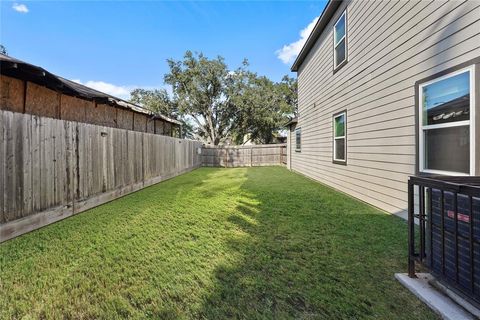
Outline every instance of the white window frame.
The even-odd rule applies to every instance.
[[[296,130],[295,128],[295,150],[296,152],[300,152],[301,151],[301,128],[297,128]],[[300,136],[300,144],[297,143],[297,137],[298,133]],[[299,145],[300,147],[298,147]]]
[[[342,14],[337,20],[337,21],[334,26],[333,31],[333,36],[334,66],[334,70],[338,69],[338,68],[344,64],[345,64],[348,59],[347,38],[347,18],[346,9]],[[336,27],[340,21],[343,16],[345,17],[344,22],[345,20],[345,32],[344,36],[340,39],[339,40],[337,44],[335,43]],[[336,50],[338,46],[345,38],[345,59],[339,63],[337,65],[336,60]]]
[[[336,162],[341,162],[346,163],[347,159],[347,117],[346,110],[342,112],[338,113],[333,116],[333,160]],[[335,119],[342,116],[344,116],[344,135],[342,136],[336,137],[335,134]],[[336,140],[340,140],[338,139],[344,139],[344,159],[337,159],[336,156]]]
[[[418,95],[419,132],[418,131],[419,141],[419,172],[426,173],[456,176],[464,176],[475,175],[475,65],[472,65],[437,78],[419,85]],[[431,84],[447,79],[466,72],[469,72],[470,80],[470,101],[469,120],[468,120],[431,125],[423,125],[423,88]],[[459,127],[461,126],[469,126],[470,140],[470,170],[469,174],[460,172],[447,171],[430,169],[425,169],[425,141],[425,130],[454,127]]]

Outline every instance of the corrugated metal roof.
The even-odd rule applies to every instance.
[[[113,105],[151,116],[153,118],[158,118],[181,126],[181,122],[163,115],[155,114],[139,105],[134,104],[122,99],[102,92],[53,74],[38,66],[33,65],[12,57],[6,55],[0,54],[0,74],[36,83],[47,87],[53,90],[69,95],[106,104]]]

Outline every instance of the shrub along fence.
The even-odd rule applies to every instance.
[[[0,111],[0,242],[62,219],[142,188],[151,185],[201,166],[202,158],[199,154],[200,142],[120,129],[4,111]]]
[[[234,167],[257,166],[263,166],[282,165],[286,164],[286,144],[272,144],[268,145],[235,146],[204,146],[202,150],[203,166],[214,167]]]

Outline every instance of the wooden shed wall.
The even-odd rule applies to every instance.
[[[68,120],[71,121],[86,122],[86,109],[87,105],[92,102],[62,94],[61,96],[60,119]]]
[[[117,127],[120,128],[129,130],[133,130],[134,126],[133,121],[134,121],[133,117],[133,113],[127,110],[123,109],[117,109]]]
[[[164,122],[163,127],[163,134],[168,136],[172,136],[172,125],[170,123]]]
[[[480,56],[480,3],[476,1],[352,1],[343,3],[301,66],[298,73],[299,115],[298,125],[302,130],[302,152],[294,152],[295,135],[291,133],[291,166],[293,170],[320,181],[392,213],[403,211],[407,206],[407,177],[415,173],[416,156],[415,127],[415,82],[424,78]],[[347,109],[347,166],[332,164],[332,117],[334,113]],[[333,73],[333,24],[347,7],[348,51],[348,63],[337,72]]]
[[[196,151],[201,146],[200,142],[114,128],[0,110],[0,242],[72,215],[150,185],[199,167],[203,158]]]
[[[147,126],[147,116],[140,114],[135,114],[134,112],[134,130],[137,131],[142,132],[146,132]]]
[[[109,122],[106,118],[110,115],[106,113],[106,109],[114,109],[114,108],[104,104],[98,104],[94,102],[85,105],[86,115],[85,122],[91,124],[101,125],[105,125]],[[112,119],[115,120],[115,117],[116,113],[113,113],[114,118]]]
[[[24,95],[25,85],[24,81],[17,79],[0,75],[0,109],[5,110],[16,112],[23,112],[24,106]]]
[[[147,122],[147,128],[146,132],[154,134],[155,132],[155,120],[151,119],[148,119]]]
[[[164,134],[164,123],[166,122],[159,120],[155,120],[155,133],[158,134]]]
[[[27,82],[26,96],[25,113],[53,118],[59,118],[60,104],[60,98],[61,94],[42,86],[35,84],[36,83]]]
[[[101,104],[97,103],[95,108],[97,109],[97,113],[99,114],[99,118],[103,120],[97,124],[110,127],[116,127],[117,125],[116,117],[117,115],[117,109],[110,106],[106,104]]]
[[[4,110],[37,115],[51,118],[67,120],[132,130],[143,132],[147,132],[172,136],[171,124],[159,119],[155,120],[151,119],[147,115],[122,108],[118,108],[105,104],[101,104],[91,101],[59,93],[43,86],[6,76],[0,74],[0,110]],[[155,130],[156,124],[159,129]],[[169,130],[164,130],[165,126]]]

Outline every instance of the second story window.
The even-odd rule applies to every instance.
[[[334,69],[337,69],[345,64],[347,60],[347,16],[345,10],[335,24],[334,29]]]

